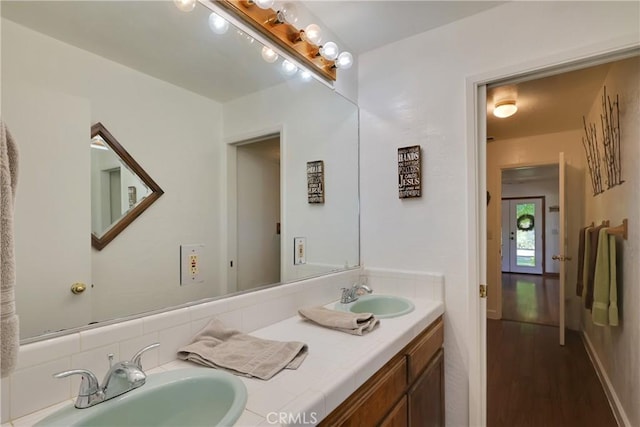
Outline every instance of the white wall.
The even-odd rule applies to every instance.
[[[88,190],[83,198],[72,191],[48,187],[54,183],[43,179],[31,195],[22,192],[17,210],[41,212],[36,218],[43,233],[17,236],[25,246],[43,246],[51,259],[65,257],[64,245],[84,234],[87,252],[92,260],[92,275],[87,281],[95,286],[76,299],[93,302],[93,321],[163,307],[219,294],[219,274],[220,243],[219,232],[220,144],[222,109],[218,103],[4,20],[2,24],[3,87],[22,85],[63,98],[72,95],[85,102],[85,116],[68,117],[68,122],[58,121],[55,126],[62,130],[79,122],[86,128],[86,137],[71,141],[75,151],[86,158],[86,167],[80,167],[55,150],[32,160],[35,165],[44,162],[73,175],[72,180],[89,184],[89,154],[90,126],[101,121],[166,193],[102,251],[91,250],[89,229],[83,221],[72,225],[59,236],[60,221],[35,203],[44,199],[51,210],[66,209],[85,213],[88,219],[91,205]],[[42,307],[26,303],[44,287],[51,286],[51,268],[35,268],[19,260],[17,298],[23,324],[22,337],[37,335],[45,329],[57,329],[70,325],[56,326],[55,318],[63,311],[57,303]],[[204,284],[179,287],[179,245],[189,243],[204,243],[202,270],[205,280]],[[48,138],[23,138],[18,144],[48,145]],[[71,282],[56,284],[69,296]],[[54,98],[47,106],[53,111],[60,106]],[[31,116],[31,127],[38,127],[38,117]],[[3,109],[12,107],[11,100],[3,99]],[[31,112],[25,109],[19,113],[28,118]]]
[[[559,194],[558,179],[546,179],[544,180],[534,181],[517,184],[502,184],[502,197],[520,197],[541,196],[545,196],[545,205],[543,214],[545,219],[545,251],[544,255],[545,263],[545,269],[544,273],[559,273],[559,264],[551,258],[555,254],[559,254],[559,212],[549,212],[550,206],[559,206]],[[497,234],[495,238],[499,238]]]
[[[283,281],[291,281],[308,275],[314,265],[318,272],[327,271],[358,265],[358,162],[358,115],[356,106],[327,88],[315,82],[289,82],[224,104],[224,139],[226,143],[241,141],[281,130],[281,179],[282,263],[281,276]],[[306,162],[323,160],[325,167],[325,204],[309,204],[307,200],[307,187]],[[293,265],[293,237],[307,237],[306,265]]]
[[[638,57],[613,64],[604,82],[610,96],[620,95],[620,122],[623,183],[594,197],[589,176],[585,174],[586,223],[610,220],[612,226],[620,225],[623,218],[628,218],[629,228],[628,240],[618,239],[617,249],[618,257],[618,302],[620,314],[620,325],[616,327],[602,327],[593,325],[589,310],[581,310],[583,328],[626,414],[626,425],[633,426],[640,425],[640,369],[639,365],[640,355],[640,286],[640,170],[637,165],[640,158],[640,84],[638,78],[640,74],[640,61]],[[587,116],[587,122],[596,122],[599,135],[601,131],[601,92],[596,96]]]
[[[467,113],[474,107],[467,104],[466,79],[473,76],[521,71],[590,55],[639,42],[638,3],[584,2],[511,2],[482,13],[366,53],[359,57],[359,105],[361,109],[361,156],[362,256],[363,266],[441,272],[445,275],[445,342],[446,418],[449,425],[468,425],[470,367],[469,347],[477,320],[469,318],[471,292],[477,293],[478,283],[471,283],[468,225],[473,205],[468,204],[476,190],[468,185],[475,172],[467,169],[473,161],[472,153],[467,153]],[[423,175],[424,179],[422,199],[399,200],[397,194],[397,147],[421,144],[424,151]]]

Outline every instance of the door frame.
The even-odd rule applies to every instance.
[[[563,52],[539,57],[533,60],[470,76],[465,79],[465,88],[467,176],[467,207],[468,205],[467,234],[469,239],[467,247],[468,263],[467,269],[468,279],[467,287],[468,317],[467,339],[468,347],[468,401],[469,425],[485,426],[487,418],[486,343],[486,297],[480,297],[479,284],[486,284],[486,165],[486,85],[535,74],[537,76],[548,75],[586,67],[627,57],[637,53],[640,48],[638,41],[630,37],[574,48]]]
[[[546,235],[545,237],[546,229],[546,217],[545,213],[546,205],[546,198],[543,194],[542,196],[534,196],[512,197],[502,197],[500,201],[511,200],[518,200],[537,199],[541,199],[541,227],[542,231],[541,236],[541,244],[542,248],[541,265],[542,272],[541,275],[545,275],[546,262],[545,264],[546,256]],[[502,209],[502,203],[498,208],[498,212],[497,216],[501,219]],[[524,274],[529,274],[527,273],[521,273]]]
[[[237,256],[237,147],[243,145],[261,141],[279,135],[281,155],[286,152],[286,133],[284,125],[276,125],[251,132],[225,137],[224,142],[226,150],[226,155],[221,163],[221,171],[223,178],[222,190],[223,194],[221,208],[223,213],[220,225],[221,238],[220,243],[221,259],[222,283],[225,288],[226,293],[237,293],[237,270],[236,266]],[[286,212],[284,208],[287,196],[284,191],[283,184],[286,180],[287,168],[281,157],[280,168],[280,218],[281,224],[286,224]],[[284,245],[281,243],[280,264],[281,275],[285,268]],[[285,227],[281,227],[281,242],[285,238]]]

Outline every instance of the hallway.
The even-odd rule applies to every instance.
[[[604,391],[588,356],[578,332],[567,330],[565,347],[558,345],[558,331],[556,327],[501,320],[487,320],[487,426],[492,427],[557,427],[584,426],[613,427],[617,425]]]
[[[559,320],[559,278],[539,275],[508,273],[502,273],[502,319],[547,325],[558,326]]]

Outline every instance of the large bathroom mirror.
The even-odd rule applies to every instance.
[[[282,73],[282,57],[271,64],[262,59],[262,46],[248,34],[233,27],[218,35],[209,26],[210,9],[199,2],[191,13],[182,12],[168,1],[27,1],[2,1],[2,116],[20,148],[20,173],[15,212],[16,272],[16,301],[23,343],[114,319],[147,313],[359,266],[358,151],[358,107],[325,84],[297,73],[289,76]],[[92,180],[91,126],[100,122],[161,187],[165,194],[100,251],[90,245],[89,238],[96,226],[91,215],[93,189]],[[257,249],[257,226],[263,223],[266,239],[279,248],[277,274],[268,280],[239,284],[238,271],[257,271],[264,268],[237,255],[241,248]],[[277,147],[277,156],[265,146],[255,152],[270,152],[270,170],[275,170],[277,197],[255,192],[255,183],[265,182],[253,167],[242,173],[246,144]],[[324,164],[324,203],[308,203],[307,163],[319,161]],[[250,228],[238,225],[247,199],[259,214],[267,203],[277,206],[277,220],[260,214],[249,222]],[[197,248],[199,264],[198,277],[184,277],[180,251]],[[304,259],[294,258],[294,242],[304,240]],[[88,285],[83,293],[73,294],[69,289],[77,281]],[[138,203],[148,190],[142,186],[135,190]],[[120,201],[129,207],[128,186]],[[253,256],[267,258],[260,250]]]

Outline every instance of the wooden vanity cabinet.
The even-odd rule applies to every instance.
[[[413,426],[417,427],[444,426],[444,405],[443,324],[441,316],[401,351],[397,354],[321,422],[319,426],[402,427]]]

